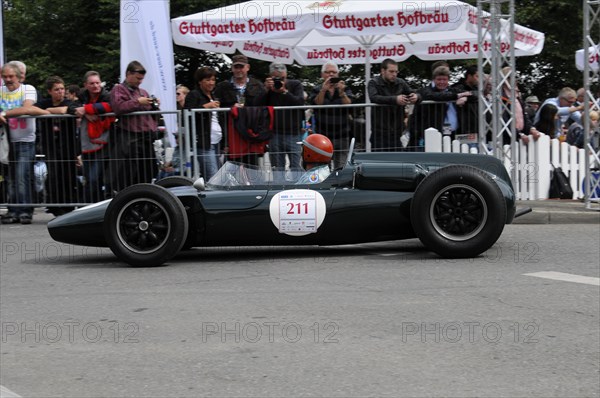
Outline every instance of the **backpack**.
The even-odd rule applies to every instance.
[[[556,167],[552,172],[551,182],[550,187],[549,194],[549,198],[568,199],[573,199],[573,191],[570,185],[569,181],[567,177],[560,167]]]
[[[273,107],[269,106],[270,107],[236,107],[231,109],[231,114],[233,121],[233,126],[244,140],[252,142],[261,142],[268,141],[274,136],[273,126],[274,114]]]
[[[583,126],[577,123],[573,123],[569,126],[567,134],[566,142],[571,145],[577,146],[579,148],[583,148],[584,140],[584,130]]]

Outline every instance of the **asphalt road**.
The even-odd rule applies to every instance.
[[[327,248],[224,248],[191,250],[159,268],[132,268],[118,262],[108,250],[64,245],[51,241],[42,219],[29,226],[1,226],[0,236],[1,385],[22,397],[277,397],[310,396],[347,397],[370,396],[443,397],[600,397],[600,302],[599,297],[600,225],[513,225],[506,228],[498,243],[481,257],[470,260],[443,260],[424,250],[417,240]],[[592,278],[567,281],[524,275],[550,271]]]

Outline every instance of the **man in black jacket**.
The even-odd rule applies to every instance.
[[[368,94],[371,102],[376,104],[387,105],[383,107],[374,107],[372,111],[372,129],[371,142],[373,151],[394,151],[401,147],[400,139],[404,130],[405,106],[409,104],[416,104],[421,100],[418,94],[414,92],[404,80],[397,77],[398,71],[398,66],[397,62],[391,59],[385,59],[381,65],[381,74],[370,80],[368,84]]]
[[[289,110],[276,110],[274,118],[274,135],[269,144],[269,154],[272,166],[279,168],[285,167],[285,156],[289,157],[291,169],[301,170],[301,146],[296,143],[302,141],[301,136],[302,121],[304,117],[304,111],[300,109],[291,109]],[[304,90],[301,82],[297,80],[287,79],[287,69],[285,65],[280,63],[272,63],[269,67],[270,76],[266,79],[264,85],[267,92],[257,97],[255,105],[280,107],[285,106],[304,106]]]
[[[470,92],[474,95],[467,97],[466,103],[457,108],[459,124],[457,134],[475,134],[477,137],[479,130],[479,119],[478,96],[477,94],[478,90],[479,78],[477,65],[471,65],[466,68],[465,74],[463,79],[451,86],[454,89],[458,92]]]
[[[457,107],[463,106],[467,102],[467,97],[472,95],[471,91],[460,92],[457,89],[449,87],[449,80],[450,72],[448,67],[444,66],[440,66],[433,71],[432,78],[432,83],[418,90],[423,101],[435,101],[435,103],[421,104],[415,107],[410,123],[410,138],[409,145],[418,149],[416,150],[423,150],[423,145],[424,131],[429,128],[434,128],[453,139],[459,127],[459,121]]]

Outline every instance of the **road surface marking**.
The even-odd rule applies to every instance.
[[[559,272],[555,272],[547,271],[549,272],[544,272],[528,273],[523,275],[556,280],[587,284],[596,286],[600,286],[600,278],[584,276]]]
[[[22,397],[4,387],[0,385],[0,398],[19,398]]]

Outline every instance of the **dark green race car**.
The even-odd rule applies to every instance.
[[[183,248],[207,246],[333,245],[417,238],[430,250],[446,258],[474,257],[486,251],[497,241],[505,225],[511,223],[516,214],[515,197],[510,179],[502,163],[491,156],[468,154],[389,152],[354,153],[352,144],[345,167],[330,172],[328,177],[311,184],[300,184],[296,181],[305,181],[300,172],[259,169],[236,163],[227,162],[207,184],[182,177],[171,177],[154,184],[139,184],[123,189],[115,198],[84,207],[49,222],[48,229],[53,239],[70,244],[109,247],[119,259],[134,266],[154,266],[164,264]]]

